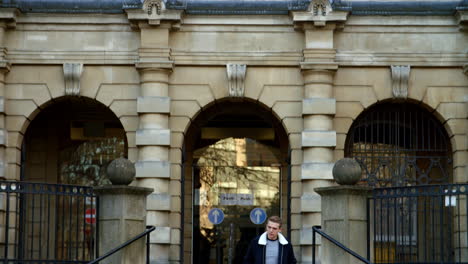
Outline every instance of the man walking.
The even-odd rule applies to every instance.
[[[244,264],[294,264],[298,262],[296,261],[291,243],[281,234],[282,220],[277,216],[272,216],[268,218],[266,226],[266,232],[252,240],[250,244],[245,257],[244,258]]]

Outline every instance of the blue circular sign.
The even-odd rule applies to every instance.
[[[267,217],[266,211],[261,208],[254,208],[250,213],[250,219],[252,223],[256,224],[260,224],[264,223]]]
[[[214,208],[210,210],[208,214],[208,218],[210,222],[216,225],[222,223],[224,219],[224,214],[222,210],[218,208]]]

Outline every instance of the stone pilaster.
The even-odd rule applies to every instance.
[[[152,263],[167,263],[180,261],[179,251],[180,245],[180,223],[172,223],[173,214],[181,214],[177,199],[171,191],[171,186],[180,185],[180,180],[171,180],[169,155],[171,140],[171,132],[169,128],[170,100],[169,93],[169,77],[172,71],[173,63],[170,59],[169,33],[180,20],[181,12],[165,9],[163,1],[147,1],[143,5],[143,10],[127,10],[129,19],[140,31],[139,59],[135,65],[140,74],[140,91],[137,101],[137,110],[139,117],[139,124],[135,140],[138,150],[138,159],[136,163],[136,181],[139,186],[153,188],[154,192],[147,197],[147,225],[154,225],[157,229],[151,237],[151,252],[150,259]]]
[[[6,151],[7,141],[6,137],[7,133],[6,127],[5,104],[5,76],[9,69],[9,64],[6,58],[7,49],[4,45],[4,37],[7,26],[7,22],[0,20],[0,178],[3,179],[7,178],[6,171],[7,163],[5,153]]]
[[[302,192],[301,203],[302,225],[301,246],[302,244],[302,261],[307,264],[310,259],[311,245],[308,230],[314,225],[319,225],[321,217],[321,198],[314,190],[314,188],[332,185],[333,176],[332,172],[334,157],[334,149],[336,145],[336,133],[333,126],[333,120],[336,109],[336,101],[333,97],[333,77],[337,66],[321,65],[304,65],[303,69],[304,83],[303,116],[302,146],[303,154],[303,161],[301,173]]]
[[[151,258],[157,263],[166,263],[169,259],[169,249],[171,241],[171,231],[169,218],[171,209],[170,202],[170,194],[169,190],[170,182],[169,148],[170,144],[169,115],[169,108],[170,100],[168,96],[168,80],[171,69],[156,67],[143,67],[139,65],[141,84],[140,95],[137,100],[137,111],[139,115],[139,125],[136,135],[136,144],[138,148],[138,160],[136,163],[136,174],[138,185],[143,186],[151,186],[155,190],[148,198],[147,206],[148,212],[148,224],[157,226],[157,235],[152,236],[152,254]]]
[[[334,76],[339,66],[335,61],[336,53],[333,42],[335,29],[347,19],[347,12],[334,12],[328,1],[313,0],[309,12],[293,12],[293,18],[296,28],[304,31],[305,39],[303,54],[304,58],[301,67],[304,82],[303,117],[302,147],[303,153],[303,161],[301,171],[302,194],[301,199],[301,263],[312,263],[312,239],[311,226],[320,225],[321,217],[321,197],[313,190],[318,187],[325,187],[333,184],[333,177],[332,173],[334,158],[334,149],[336,145],[336,132],[333,124],[336,111],[336,101],[334,97],[333,86]]]

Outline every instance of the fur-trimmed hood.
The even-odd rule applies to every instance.
[[[261,245],[266,245],[267,243],[267,232],[264,232],[260,237],[258,241],[258,244]],[[281,245],[287,245],[288,243],[287,239],[280,233],[278,233],[278,240]]]

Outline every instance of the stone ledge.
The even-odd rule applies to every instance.
[[[161,194],[153,193],[149,195],[148,195],[146,203],[146,209],[150,211],[170,211],[171,209],[171,197],[169,194],[163,193]]]
[[[168,129],[146,129],[142,130],[137,130],[136,133],[136,143],[134,143],[138,146],[145,145],[160,145],[169,146],[170,144],[170,130]]]
[[[135,163],[136,175],[137,178],[144,178],[148,177],[157,178],[170,178],[170,163],[167,161],[139,161]]]
[[[166,97],[146,96],[141,96],[137,98],[137,112],[140,113],[169,113],[170,111],[170,97]]]
[[[332,98],[309,98],[303,100],[302,109],[302,113],[305,114],[325,114],[332,115],[336,114],[336,99]]]
[[[325,195],[330,195],[349,194],[357,194],[361,195],[364,193],[368,193],[368,195],[370,195],[373,188],[369,186],[348,185],[341,185],[339,186],[322,187],[316,188],[314,190],[322,196]]]
[[[333,170],[334,163],[303,163],[301,167],[301,179],[319,179],[332,180],[333,178],[332,170]]]
[[[147,195],[153,192],[153,188],[138,187],[134,186],[118,185],[106,185],[104,186],[98,187],[94,187],[94,192],[95,192],[99,195],[133,195],[137,194],[138,195],[142,194],[143,195]]]
[[[302,132],[302,137],[301,144],[302,142],[302,147],[335,147],[336,145],[336,131],[323,131],[311,130],[307,130]]]

